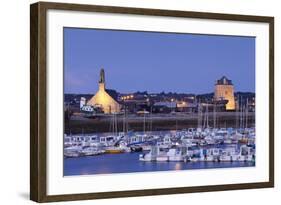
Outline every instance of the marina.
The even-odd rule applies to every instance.
[[[64,155],[65,159],[64,170],[64,176],[74,175],[89,174],[122,173],[124,172],[181,170],[192,169],[219,168],[236,167],[244,167],[255,166],[255,128],[249,128],[240,129],[228,128],[213,129],[209,128],[202,129],[197,128],[192,128],[184,130],[162,131],[130,132],[126,133],[122,132],[101,133],[76,135],[64,135]]]

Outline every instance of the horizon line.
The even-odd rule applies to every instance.
[[[191,93],[175,92],[170,92],[172,91],[166,92],[167,91],[155,92],[142,91],[128,92],[119,92],[115,90],[116,92],[120,94],[126,94],[131,93],[129,94],[136,93],[142,93],[146,92],[148,94],[158,94],[162,93],[169,94],[169,93],[176,94],[181,94],[196,95],[213,94],[214,92],[199,93],[195,94],[196,93]],[[254,94],[257,92],[253,91],[236,91],[233,93],[254,93]],[[84,95],[89,94],[93,94],[91,93],[76,93],[72,92],[74,93],[69,92],[65,93],[64,91],[64,94],[86,94]],[[115,89],[105,89],[108,90],[113,90]]]

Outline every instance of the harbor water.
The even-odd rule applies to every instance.
[[[138,160],[141,153],[131,152],[133,153],[109,154],[100,155],[92,156],[88,156],[72,158],[64,158],[64,176],[84,175],[101,174],[124,173],[142,172],[163,171],[187,170],[202,169],[218,168],[251,167],[255,166],[255,162],[192,162],[144,162]]]

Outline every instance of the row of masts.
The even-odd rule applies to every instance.
[[[144,133],[148,131],[152,131],[153,120],[152,119],[152,107],[150,113],[146,115],[144,112],[143,117],[143,131]],[[116,113],[114,113],[113,112],[112,117],[110,124],[110,132],[116,135],[118,134],[118,118]],[[128,118],[128,112],[126,107],[124,110],[122,126],[123,126],[123,132],[124,134],[128,133],[129,129],[129,126],[127,118]],[[149,115],[148,117],[146,116]]]
[[[110,125],[110,132],[114,134],[115,135],[119,134],[118,133],[118,123],[117,114],[113,113]]]
[[[236,110],[236,127],[243,128],[248,128],[248,120],[249,108],[248,110],[249,105],[248,98],[246,100],[246,105],[244,104],[243,106],[243,101],[242,97],[238,97],[239,101],[238,99],[238,104],[239,108],[237,109]]]
[[[243,100],[241,96],[239,97],[238,98],[238,104],[237,102],[238,109],[236,109],[236,125],[235,123],[236,128],[248,128],[248,117],[249,111],[248,106],[249,108],[248,98],[246,101],[246,105],[243,104]],[[210,126],[209,121],[210,123],[209,116],[210,112],[209,111],[209,106],[210,105],[206,104],[206,108],[204,113],[202,105],[199,100],[198,109],[198,128],[199,128],[203,129],[210,128]],[[152,110],[151,110],[147,117],[145,112],[143,115],[143,133],[145,133],[148,131],[152,131],[152,126],[153,122],[152,117]],[[118,122],[117,115],[118,114],[114,113],[112,119],[110,127],[111,132],[117,135],[118,133]],[[128,119],[127,121],[128,113],[126,108],[124,109],[123,122],[123,133],[128,133],[129,129]],[[213,104],[213,117],[212,115],[213,128],[217,128],[218,124],[217,108],[216,104]],[[177,119],[176,121],[176,131],[177,129]]]
[[[201,103],[200,102],[199,100],[198,109],[198,128],[199,128],[203,129],[211,127],[209,125],[209,108],[208,104],[206,104],[206,108],[204,113],[203,110],[203,108]],[[217,118],[216,115],[216,107],[214,103],[213,114],[213,126],[215,129],[216,125]]]
[[[128,132],[129,127],[127,118],[128,112],[127,114],[127,109],[126,106],[124,110],[123,121],[123,133],[128,133]]]
[[[238,109],[236,109],[236,117],[235,124],[236,128],[248,128],[249,105],[248,98],[246,100],[246,104],[243,104],[243,100],[241,96],[239,97],[238,98],[237,105]],[[199,100],[198,109],[198,128],[204,129],[206,128],[210,128],[210,123],[209,125],[210,120],[209,119],[210,114],[209,110],[209,106],[210,105],[206,104],[205,111],[203,111],[203,107]],[[212,118],[213,128],[217,128],[219,120],[218,121],[217,110],[217,106],[214,102],[213,107],[213,116]]]
[[[143,132],[145,135],[146,131],[152,131],[152,122],[153,124],[152,117],[152,106],[150,112],[148,115],[148,116],[147,118],[145,113],[143,115]],[[143,111],[145,112],[145,110]]]

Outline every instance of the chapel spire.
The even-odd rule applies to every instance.
[[[105,72],[103,68],[100,70],[100,78],[99,83],[105,83]]]

